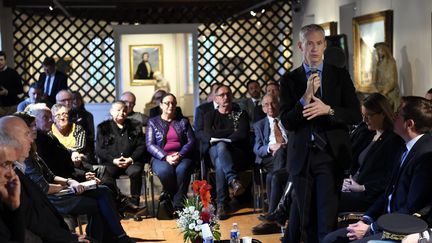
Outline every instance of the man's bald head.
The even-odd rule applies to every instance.
[[[15,116],[7,116],[0,118],[0,131],[4,132],[7,135],[15,139],[19,144],[17,151],[16,150],[18,159],[17,160],[21,162],[29,156],[29,152],[31,147],[32,140],[31,136],[31,132],[29,128],[26,124],[22,119]]]

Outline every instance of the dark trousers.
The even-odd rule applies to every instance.
[[[153,159],[152,164],[152,168],[161,181],[163,187],[170,195],[173,200],[174,207],[178,208],[182,208],[183,201],[187,193],[190,182],[190,178],[193,170],[193,161],[189,158],[183,158],[178,164],[174,166],[169,164],[167,161],[163,160]]]
[[[365,212],[373,203],[373,201],[370,201],[365,192],[342,192],[341,195],[339,205],[339,212]]]
[[[289,227],[288,231],[298,231],[299,228],[292,228],[299,226],[303,242],[308,243],[322,242],[325,236],[336,228],[338,208],[339,194],[342,183],[343,173],[337,170],[334,159],[326,151],[322,151],[317,148],[310,148],[304,168],[298,175],[292,175],[293,185],[294,190],[297,200],[297,206],[298,212],[297,217],[291,216],[289,222]],[[293,220],[299,221],[292,224]]]
[[[266,188],[269,201],[269,206],[268,211],[269,213],[273,212],[276,208],[284,192],[285,187],[288,180],[288,176],[289,176],[288,172],[286,168],[284,168],[268,173],[266,178],[267,182]]]
[[[138,162],[135,162],[135,163],[126,168],[120,168],[115,165],[111,164],[110,165],[106,165],[105,174],[105,180],[113,180],[112,184],[113,183],[115,183],[115,179],[116,179],[121,175],[125,174],[129,176],[130,180],[130,189],[131,195],[136,197],[141,195],[142,179],[143,168],[143,164]],[[106,183],[109,184],[111,183]]]
[[[283,193],[286,183],[288,179],[287,160],[286,153],[286,148],[282,148],[277,150],[274,156],[269,157],[262,160],[262,166],[267,170],[266,183],[266,187],[267,197],[269,200],[269,207],[268,211],[269,213],[273,212],[276,208]]]
[[[330,233],[325,237],[323,242],[326,243],[345,243],[349,242],[362,243],[366,243],[370,240],[380,240],[382,236],[382,233],[379,233],[371,235],[372,234],[367,233],[363,239],[354,241],[350,241],[347,236],[346,236],[348,232],[346,228],[342,228]]]

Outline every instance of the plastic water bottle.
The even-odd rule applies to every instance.
[[[240,243],[240,231],[239,231],[237,223],[233,223],[232,226],[230,233],[230,243]]]

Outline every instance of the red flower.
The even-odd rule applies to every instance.
[[[197,180],[192,183],[192,188],[194,192],[194,194],[198,195],[199,192],[201,187],[205,184],[206,184],[206,181],[205,180],[199,181],[201,180]]]
[[[205,208],[207,209],[211,200],[211,196],[210,192],[211,186],[207,184],[203,185],[200,190],[200,195],[201,201],[204,207]]]
[[[209,223],[210,221],[210,213],[205,211],[204,211],[200,213],[200,216],[204,223]]]
[[[211,201],[211,196],[210,191],[212,187],[204,180],[197,180],[192,183],[192,188],[194,192],[195,195],[199,195],[201,201],[204,207],[204,208],[208,208],[208,206]]]

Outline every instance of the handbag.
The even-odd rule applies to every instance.
[[[162,192],[160,196],[159,201],[157,215],[157,219],[162,220],[169,220],[173,219],[174,209],[174,208],[170,195],[166,192]]]

